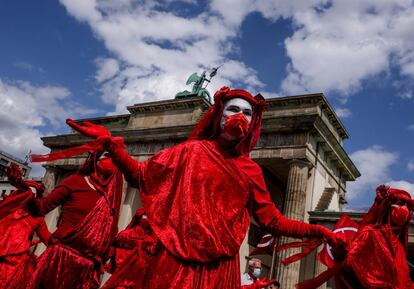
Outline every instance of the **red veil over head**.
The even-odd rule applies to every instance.
[[[391,205],[396,204],[402,201],[406,203],[411,215],[414,210],[414,201],[409,193],[403,190],[399,189],[391,188],[384,185],[379,185],[376,190],[376,198],[373,204],[367,213],[363,218],[359,226],[359,230],[361,230],[366,226],[370,225],[374,226],[383,225],[390,225],[390,219]],[[408,238],[409,220],[407,220],[402,229],[399,238],[404,246],[405,250],[407,250]]]
[[[228,86],[224,86],[214,94],[214,103],[205,114],[195,127],[188,139],[213,139],[219,136],[220,130],[220,121],[222,117],[224,105],[228,100],[235,98],[241,98],[249,102],[253,108],[253,117],[248,132],[244,138],[240,141],[236,147],[237,151],[241,154],[249,153],[255,146],[260,136],[260,132],[262,116],[263,111],[266,107],[266,102],[261,94],[253,96],[247,91],[240,89],[231,89]]]

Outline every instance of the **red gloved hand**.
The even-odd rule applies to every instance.
[[[68,118],[65,122],[76,131],[85,136],[96,139],[97,138],[103,136],[111,136],[111,133],[103,126],[94,124],[88,121],[85,121],[80,124],[75,123],[72,119]]]
[[[20,167],[13,163],[12,162],[8,168],[7,166],[6,173],[10,184],[18,188],[22,183],[23,179],[22,178],[22,172],[20,168]]]
[[[336,240],[335,244],[332,244],[332,248],[331,250],[333,255],[335,259],[335,261],[341,262],[342,261],[345,259],[347,252],[346,246],[348,245],[346,235],[342,232],[340,233],[336,233],[335,236]]]

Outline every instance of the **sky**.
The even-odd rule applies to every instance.
[[[185,82],[190,74],[223,65],[209,87],[211,93],[224,85],[243,88],[255,93],[261,92],[266,98],[309,93],[324,92],[351,136],[343,145],[362,174],[356,182],[348,183],[348,208],[369,207],[375,196],[375,187],[382,183],[408,190],[414,195],[414,154],[412,147],[414,132],[414,39],[411,34],[414,23],[414,2],[404,0],[293,0],[289,1],[273,0],[183,0],[179,1],[167,0],[80,0],[40,1],[0,0],[0,149],[22,158],[30,152],[43,153],[48,152],[39,137],[69,132],[64,122],[67,117],[83,118],[125,113],[126,106],[141,102],[170,99],[178,92],[187,89]],[[33,164],[33,175],[42,175],[42,167]]]

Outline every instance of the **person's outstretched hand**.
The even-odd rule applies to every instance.
[[[348,241],[344,233],[342,232],[335,234],[336,238],[336,241],[334,245],[333,243],[332,249],[331,249],[335,259],[335,261],[340,262],[341,262],[345,259],[347,252]]]
[[[88,121],[85,121],[80,124],[75,123],[72,119],[68,118],[65,122],[76,131],[85,136],[96,139],[97,138],[103,136],[111,136],[111,133],[103,126],[94,124]]]

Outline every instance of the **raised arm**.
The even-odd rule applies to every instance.
[[[126,152],[124,143],[122,138],[111,138],[111,142],[108,149],[113,162],[121,171],[129,184],[137,189],[139,186],[139,179],[141,171],[143,164],[134,159]]]
[[[254,217],[260,224],[262,226],[269,230],[274,235],[298,238],[310,237],[313,238],[323,239],[331,244],[335,244],[336,238],[333,232],[326,228],[320,225],[309,224],[284,217],[271,200],[270,195],[266,188],[262,174],[255,176],[254,181],[254,187],[252,197],[252,212]]]
[[[68,125],[81,134],[88,137],[102,140],[103,147],[107,147],[110,154],[114,164],[120,169],[128,183],[129,183],[134,187],[138,188],[139,182],[140,171],[141,163],[135,160],[126,152],[123,138],[119,137],[112,137],[111,133],[107,130],[104,126],[95,124],[86,121],[81,123],[76,123],[71,119],[67,119],[66,122]]]
[[[60,205],[63,204],[66,199],[70,196],[72,192],[72,188],[71,184],[77,181],[76,175],[72,175],[65,179],[49,193],[46,197],[40,198],[32,198],[28,204],[31,212],[36,216],[42,216],[46,214],[54,209]]]

